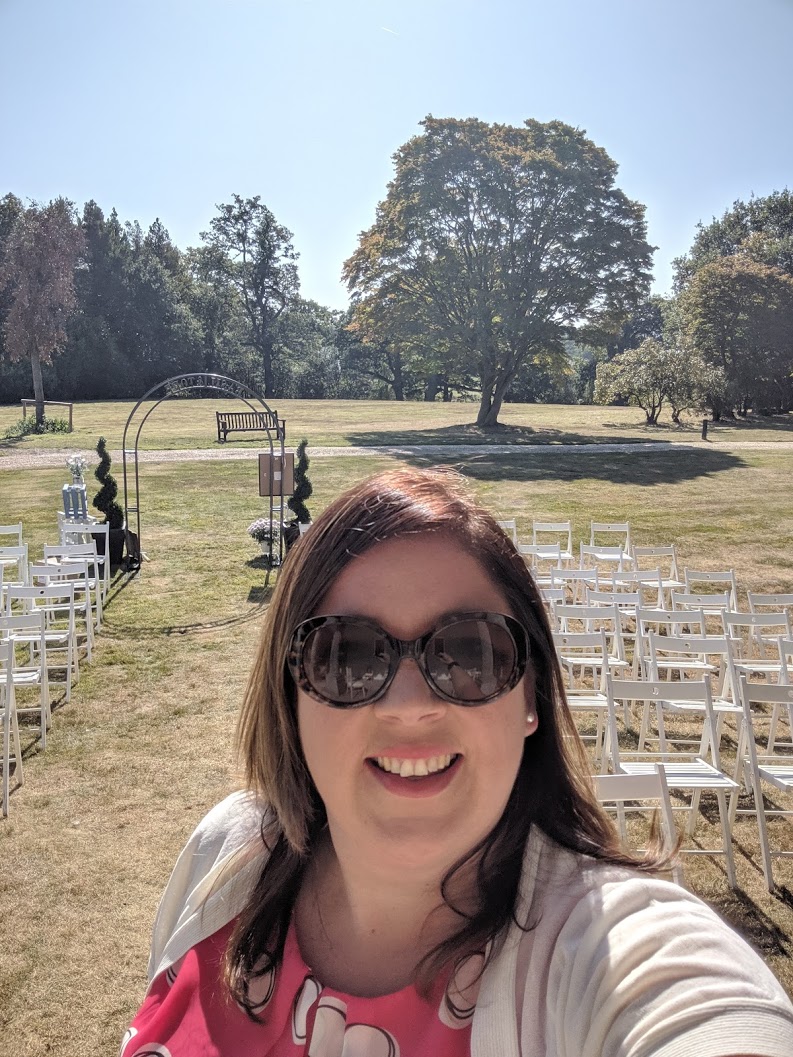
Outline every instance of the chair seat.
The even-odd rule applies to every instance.
[[[657,761],[620,761],[620,771],[630,774],[652,774],[655,770],[658,762],[663,762],[668,787],[673,788],[731,790],[740,788],[737,783],[700,758],[682,762],[671,761],[666,757]]]
[[[774,763],[768,763],[764,764],[761,757],[759,763],[759,772],[763,778],[782,789],[793,789],[793,762],[789,765]]]

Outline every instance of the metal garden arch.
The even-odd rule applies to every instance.
[[[147,391],[138,401],[128,417],[124,430],[122,444],[124,503],[127,549],[131,565],[137,567],[141,560],[141,516],[139,462],[139,442],[143,427],[151,414],[163,401],[197,391],[213,390],[229,394],[243,401],[251,411],[258,414],[267,436],[271,461],[274,455],[280,455],[282,467],[284,463],[285,424],[258,393],[239,381],[219,374],[201,372],[183,374],[169,378]],[[279,499],[283,506],[283,496],[274,496],[269,496],[269,515],[272,522],[275,509],[274,500]],[[135,426],[133,420],[144,402],[153,401]],[[133,538],[130,528],[130,515],[135,515],[136,534]],[[283,544],[279,534],[279,550]],[[130,439],[134,430],[134,442]],[[132,461],[132,470],[127,466]]]

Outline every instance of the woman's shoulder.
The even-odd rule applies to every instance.
[[[522,930],[515,928],[514,968],[522,1001],[521,1020],[534,1026],[556,1054],[622,1054],[614,1039],[633,1039],[639,1051],[652,1038],[660,1054],[671,1041],[686,1039],[694,1053],[707,1031],[718,1031],[724,1039],[734,1030],[744,1046],[752,1042],[766,1048],[713,1051],[782,1054],[793,1052],[793,1008],[783,989],[754,950],[700,898],[678,885],[634,869],[617,866],[563,848],[539,832],[529,842],[524,870]],[[524,1041],[528,1055],[547,1052]]]
[[[259,836],[272,814],[268,806],[252,791],[244,790],[232,793],[208,811],[195,828],[187,843],[187,847],[193,851],[199,850],[208,857],[213,849],[222,857],[244,846]]]
[[[210,810],[198,824],[178,857],[160,901],[154,925],[149,967],[150,978],[162,971],[198,942],[227,923],[240,912],[255,885],[267,855],[267,847],[264,840],[269,820],[275,820],[270,808],[250,790],[232,794]]]

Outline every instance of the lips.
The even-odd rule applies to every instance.
[[[365,761],[369,772],[379,785],[390,793],[401,797],[414,798],[432,797],[442,792],[450,786],[463,764],[463,758],[461,754],[436,753],[432,756],[423,756],[407,759],[401,756],[379,757],[371,757]],[[428,766],[434,759],[437,769],[430,771]],[[389,770],[383,766],[384,762],[389,762]],[[426,767],[426,774],[421,773]]]

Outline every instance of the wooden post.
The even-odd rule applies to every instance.
[[[702,423],[702,431],[701,436],[703,440],[707,440],[708,426],[708,420],[703,418]]]

